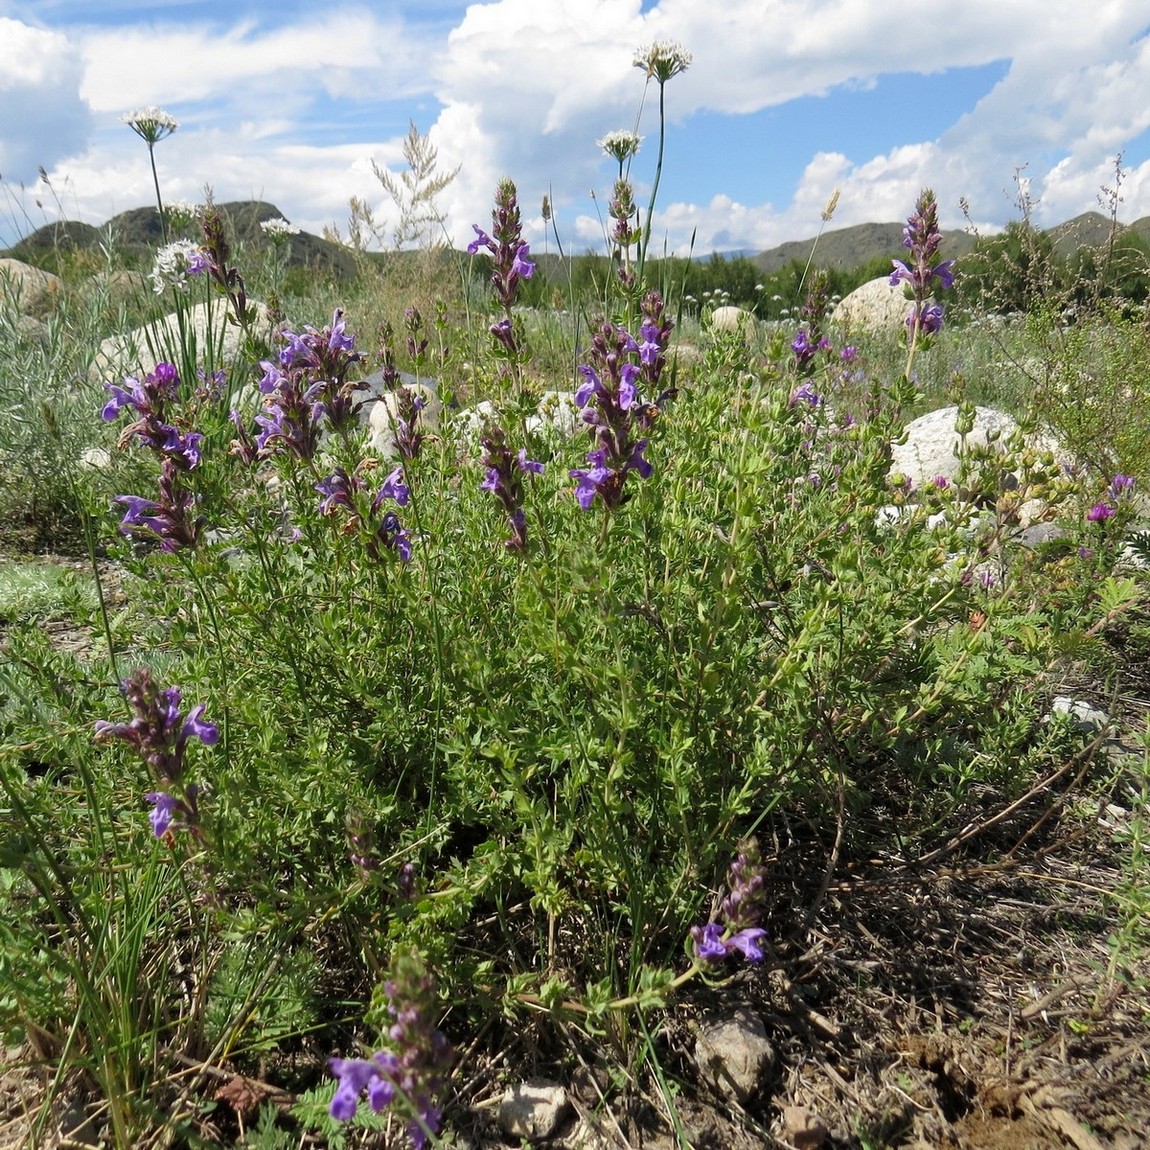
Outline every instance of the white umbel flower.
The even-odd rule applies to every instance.
[[[150,106],[124,114],[121,118],[134,132],[151,145],[175,132],[180,125],[169,113],[155,106]]]

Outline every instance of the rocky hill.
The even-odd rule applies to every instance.
[[[122,212],[100,227],[72,222],[44,225],[2,254],[25,262],[41,265],[45,254],[57,250],[75,250],[95,247],[111,239],[117,250],[128,256],[148,260],[163,240],[159,214],[154,207],[142,207]],[[355,270],[355,255],[339,245],[302,231],[290,239],[289,266],[310,268],[341,277],[352,276]],[[285,217],[275,205],[260,201],[238,201],[216,205],[224,219],[231,242],[250,250],[263,250],[269,245],[259,225],[263,221]]]

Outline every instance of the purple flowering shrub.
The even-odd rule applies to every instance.
[[[621,286],[573,359],[577,432],[541,435],[506,391],[527,392],[528,345],[515,293],[532,272],[513,184],[499,188],[490,236],[477,228],[474,247],[490,258],[494,310],[477,332],[488,360],[467,380],[444,379],[445,389],[495,382],[494,411],[468,442],[425,425],[414,390],[401,388],[396,356],[425,368],[436,334],[412,308],[367,363],[340,308],[324,328],[290,324],[248,373],[260,411],[227,424],[231,453],[187,404],[174,366],[110,387],[106,410],[131,453],[159,461],[159,491],[119,497],[121,526],[180,553],[177,565],[148,550],[126,590],[136,617],[154,616],[139,632],[109,621],[107,646],[162,650],[176,682],[210,682],[228,736],[147,671],[124,682],[128,720],[99,719],[98,739],[129,744],[148,774],[143,793],[157,837],[200,844],[210,809],[212,890],[196,890],[207,970],[221,938],[273,959],[241,988],[254,1005],[235,1026],[204,1034],[232,1045],[227,1072],[249,1073],[243,1051],[323,1051],[322,1111],[334,1122],[391,1113],[416,1147],[439,1135],[472,1053],[528,1026],[560,1044],[568,1022],[631,1041],[610,1013],[669,1008],[692,980],[722,982],[749,965],[783,963],[846,856],[862,869],[891,851],[890,810],[898,809],[898,850],[964,821],[988,793],[1013,795],[1050,753],[1038,706],[1056,619],[1062,631],[1106,625],[1114,598],[1102,569],[1139,488],[1124,471],[1088,493],[1056,552],[1026,551],[1018,540],[1026,501],[1068,497],[1069,481],[1013,443],[1006,456],[965,450],[959,476],[914,483],[891,474],[891,451],[918,396],[911,377],[884,378],[862,342],[837,345],[821,283],[767,360],[720,347],[685,381],[671,372],[672,303],[640,283]],[[949,275],[925,197],[908,226],[908,255],[894,271],[914,295],[913,347],[930,337],[929,296]],[[354,383],[370,365],[396,394],[395,458],[372,457],[354,424]],[[209,804],[195,744],[214,745]],[[300,954],[310,975],[294,983],[278,976]],[[204,983],[207,1000],[234,990],[223,974]],[[211,468],[222,480],[211,502],[196,483]],[[124,801],[110,785],[98,793],[111,813]],[[273,1026],[277,1001],[299,1029]],[[726,886],[709,905],[711,881],[726,869]],[[638,238],[630,229],[614,236],[621,254]],[[378,990],[362,1016],[349,1002]],[[245,290],[224,272],[221,290]]]

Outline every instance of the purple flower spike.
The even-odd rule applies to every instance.
[[[149,816],[156,837],[161,838],[171,829],[185,829],[199,836],[198,786],[183,782],[184,762],[188,741],[197,739],[209,746],[219,741],[218,727],[203,718],[205,708],[202,704],[192,708],[185,718],[181,711],[182,696],[178,687],[158,688],[148,668],[140,668],[121,683],[121,689],[133,713],[131,720],[123,722],[98,721],[95,726],[96,739],[120,739],[132,746],[164,789],[148,792],[145,797],[154,806]]]
[[[329,1067],[338,1080],[328,1111],[338,1122],[353,1119],[361,1096],[366,1092],[369,1105],[377,1113],[396,1102],[408,1106],[411,1117],[405,1128],[415,1150],[427,1145],[427,1131],[434,1135],[440,1129],[441,1111],[433,1099],[442,1086],[453,1056],[452,1046],[433,1021],[437,1005],[433,983],[417,953],[401,954],[393,963],[393,976],[383,985],[389,999],[388,1009],[394,1021],[387,1033],[394,1048],[377,1051],[370,1059],[330,1059]]]
[[[482,436],[483,451],[482,462],[486,469],[484,480],[480,484],[480,489],[491,493],[498,500],[507,516],[512,532],[511,537],[503,541],[508,550],[523,552],[527,546],[527,520],[522,506],[524,495],[522,475],[543,473],[544,465],[527,457],[526,449],[521,449],[514,455],[507,443],[506,432],[497,425],[489,425]]]
[[[697,962],[716,963],[738,951],[748,962],[761,962],[764,956],[760,942],[768,933],[757,924],[763,910],[765,873],[760,861],[756,839],[750,839],[731,864],[728,877],[729,893],[720,905],[716,921],[691,927],[690,933]]]
[[[1115,509],[1106,502],[1100,502],[1093,505],[1086,515],[1087,522],[1103,522],[1109,519],[1115,515]]]

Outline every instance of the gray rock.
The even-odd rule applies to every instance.
[[[742,1104],[753,1098],[775,1063],[775,1051],[768,1038],[761,1018],[748,1008],[739,1008],[733,1014],[705,1022],[696,1040],[695,1059],[702,1077],[724,1095]]]
[[[150,324],[122,335],[108,338],[99,345],[91,372],[93,378],[107,380],[154,369],[157,359],[174,353],[182,338],[179,317],[173,312]],[[241,329],[227,320],[227,300],[213,296],[210,302],[197,304],[187,309],[183,318],[185,337],[194,339],[197,349],[204,349],[211,344],[217,351],[217,360],[229,361],[238,355],[243,339]],[[256,330],[265,336],[270,336],[271,323],[266,305],[257,302]]]
[[[1109,717],[1086,701],[1073,699],[1066,696],[1055,696],[1052,701],[1051,714],[1067,714],[1073,717],[1077,727],[1087,733],[1096,733],[1109,725]]]
[[[898,331],[905,327],[912,303],[905,298],[902,285],[891,287],[888,276],[883,276],[861,285],[841,300],[832,311],[830,318],[833,323],[848,329],[880,330],[887,329]]]
[[[9,304],[20,314],[41,318],[51,311],[62,290],[63,284],[58,276],[12,258],[1,258],[0,263],[0,303]]]
[[[570,1106],[564,1089],[556,1083],[541,1079],[531,1079],[507,1088],[497,1111],[497,1123],[506,1135],[532,1140],[540,1140],[553,1137],[567,1116]]]

